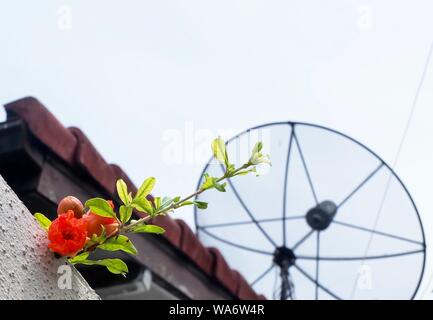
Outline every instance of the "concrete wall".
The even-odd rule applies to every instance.
[[[66,264],[65,259],[56,259],[53,254],[48,250],[46,232],[41,229],[31,214],[0,176],[0,299],[99,299],[98,295],[91,289],[75,268],[58,268]],[[64,289],[59,289],[58,281],[60,285]]]

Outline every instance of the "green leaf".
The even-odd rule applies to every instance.
[[[253,148],[252,153],[253,154],[261,152],[262,148],[263,148],[263,144],[260,140],[259,142],[257,142]]]
[[[222,184],[215,182],[214,185],[215,189],[216,189],[221,192],[226,192],[225,186],[226,188],[226,183],[222,183]]]
[[[77,262],[76,264],[92,265],[96,265],[105,266],[111,273],[116,274],[120,274],[124,275],[128,272],[128,268],[126,264],[120,259],[104,259],[102,260],[85,260]]]
[[[116,251],[120,250],[134,255],[138,254],[136,249],[132,243],[126,236],[123,235],[119,235],[114,237],[107,239],[104,243],[97,246],[100,249],[110,251]]]
[[[177,196],[173,198],[173,202],[175,203],[180,202],[178,201],[182,198],[179,196]]]
[[[42,228],[47,231],[49,228],[51,224],[51,222],[46,216],[41,213],[35,213],[34,216],[37,221]]]
[[[132,214],[133,208],[131,207],[127,207],[123,205],[119,208],[119,214],[121,222],[125,224],[126,223],[130,220]]]
[[[160,210],[164,210],[168,208],[174,203],[174,199],[170,197],[164,197],[161,202]]]
[[[134,199],[131,205],[133,207],[137,210],[144,213],[153,214],[154,210],[151,203],[144,197],[142,198],[138,198]]]
[[[200,209],[207,209],[208,205],[208,203],[207,202],[197,201],[193,201],[193,202],[199,210]]]
[[[154,202],[155,210],[158,211],[158,210],[161,206],[162,202],[162,199],[159,197],[155,197],[153,201]]]
[[[259,142],[257,142],[253,148],[248,164],[251,165],[267,164],[271,165],[270,156],[266,154],[262,154],[263,144],[260,140]]]
[[[195,204],[194,203],[193,201],[184,201],[186,202],[182,202],[179,206],[180,207],[191,205]]]
[[[117,179],[116,186],[117,192],[119,197],[125,205],[128,205],[130,203],[128,193],[127,186],[124,180],[120,179],[118,181]]]
[[[93,213],[104,217],[108,217],[112,218],[112,217],[116,218],[116,215],[109,203],[104,199],[100,198],[93,198],[86,201],[85,206],[89,208]]]
[[[165,229],[155,225],[139,225],[135,227],[131,230],[135,233],[150,233],[161,234],[165,232]]]
[[[243,170],[238,172],[233,176],[241,176],[246,175],[253,172],[255,173],[257,172],[256,167],[251,168],[253,169]]]
[[[256,153],[252,155],[249,161],[250,163],[254,165],[265,164],[271,165],[270,156],[268,155],[264,155],[260,153]]]
[[[230,174],[234,171],[236,170],[235,165],[233,164],[229,164],[226,169],[226,171],[229,175]]]
[[[156,182],[156,179],[153,177],[149,177],[151,178],[147,178],[142,184],[138,190],[134,199],[144,198],[148,195],[150,194],[154,187]]]
[[[226,146],[223,140],[219,137],[212,141],[211,147],[215,158],[218,160],[227,167],[229,167],[228,155],[227,153]]]
[[[202,176],[204,176],[204,182],[202,184],[200,188],[206,190],[212,188],[214,184],[214,181],[213,183],[214,178],[212,177],[207,173],[206,173]]]
[[[271,165],[270,156],[266,154],[265,155],[261,153],[263,147],[263,143],[261,142],[257,142],[252,151],[251,156],[249,160],[249,164],[256,165],[263,164],[267,164]]]
[[[216,188],[218,191],[225,192],[226,183],[218,183],[218,178],[210,176],[208,175],[210,174],[205,173],[204,176],[205,180],[201,186],[201,189],[206,190],[213,188]]]
[[[218,178],[217,177],[213,177],[211,176],[207,173],[205,173],[204,176],[205,180],[201,186],[201,189],[207,190],[208,189],[214,188],[216,183],[217,183]]]
[[[87,260],[88,256],[89,256],[90,252],[84,252],[72,258],[71,258],[67,260],[72,264],[76,264],[81,262],[82,261]]]

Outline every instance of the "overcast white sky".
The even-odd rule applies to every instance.
[[[0,103],[5,103],[29,95],[35,96],[44,104],[66,125],[80,127],[109,162],[119,163],[138,185],[144,177],[152,175],[158,178],[156,193],[175,195],[188,193],[195,188],[206,157],[198,161],[190,154],[220,132],[226,137],[252,126],[273,121],[298,120],[329,126],[356,138],[374,150],[389,163],[393,163],[433,36],[433,1],[252,1],[101,1],[18,1],[0,4]],[[427,235],[427,246],[433,243],[432,187],[433,175],[433,150],[430,143],[433,96],[433,66],[430,66],[407,139],[396,170],[411,192],[421,213]],[[167,139],[175,133],[180,140],[182,154],[179,159],[167,159]],[[192,210],[186,209],[177,215],[192,223]],[[432,274],[433,259],[429,259],[426,279]],[[191,146],[191,136],[199,142]]]

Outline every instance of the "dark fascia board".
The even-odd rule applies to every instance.
[[[32,190],[37,182],[38,176],[44,160],[43,155],[30,143],[31,137],[23,121],[17,119],[0,123],[0,173],[14,190],[18,193],[22,191]]]

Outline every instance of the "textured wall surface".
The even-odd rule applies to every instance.
[[[0,299],[99,299],[98,295],[92,290],[74,267],[58,270],[61,266],[66,264],[64,259],[56,259],[47,248],[46,232],[41,229],[31,214],[0,176]],[[59,288],[58,281],[61,285],[64,289]]]

